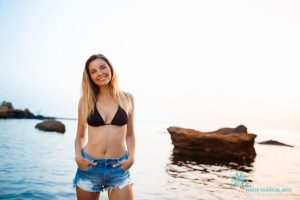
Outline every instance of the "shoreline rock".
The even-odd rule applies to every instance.
[[[256,154],[254,146],[254,142],[256,135],[247,132],[247,128],[243,125],[241,125],[234,128],[221,128],[215,131],[207,132],[202,132],[197,130],[178,127],[173,126],[168,128],[167,129],[171,136],[172,144],[174,145],[173,154],[175,155],[177,154],[189,157],[200,158],[205,158],[214,159],[220,161],[229,162],[233,161],[238,162],[245,162],[250,163],[254,161]]]
[[[55,119],[55,117],[45,117],[41,115],[38,115],[36,116],[28,109],[27,108],[23,110],[19,109],[14,109],[14,108],[11,102],[3,101],[2,100],[2,104],[0,106],[0,119],[37,119]]]

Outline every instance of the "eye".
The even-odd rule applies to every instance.
[[[108,67],[105,65],[101,65],[100,68],[102,70],[106,69]]]

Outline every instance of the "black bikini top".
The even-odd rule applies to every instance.
[[[128,120],[128,118],[127,114],[123,108],[122,109],[120,105],[119,104],[118,109],[115,115],[110,123],[105,123],[103,119],[98,111],[98,110],[95,103],[94,111],[92,111],[87,119],[87,121],[88,125],[96,127],[98,126],[109,125],[113,125],[122,126],[127,124]]]

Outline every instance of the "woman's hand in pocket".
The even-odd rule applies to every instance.
[[[113,167],[122,167],[124,171],[128,171],[131,167],[133,165],[134,161],[129,159],[125,159],[127,160],[124,160],[119,163],[113,165]]]
[[[92,162],[85,158],[81,157],[79,158],[77,158],[75,159],[79,169],[83,170],[87,170],[90,166],[96,166],[97,164],[96,162]]]

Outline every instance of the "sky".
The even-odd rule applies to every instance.
[[[257,128],[285,130],[300,130],[300,81],[297,69],[300,65],[300,2],[296,0],[230,0],[226,1],[218,0],[193,1],[189,0],[114,1],[28,0],[0,0],[0,72],[1,76],[0,91],[0,101],[11,101],[15,108],[23,109],[28,108],[35,114],[50,116],[77,118],[77,105],[80,93],[81,80],[85,62],[90,55],[100,53],[106,55],[112,63],[118,76],[120,88],[133,94],[135,98],[135,117],[137,121],[147,121],[187,127],[208,128],[233,127],[243,124],[250,128]]]

